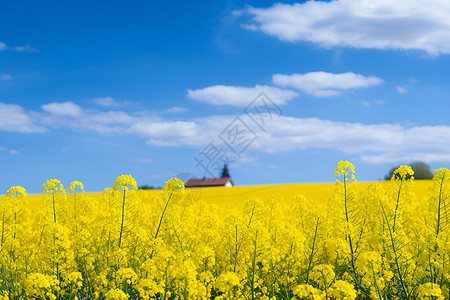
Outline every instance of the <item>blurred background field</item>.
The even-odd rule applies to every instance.
[[[256,198],[267,198],[276,195],[281,195],[283,199],[290,199],[296,195],[301,194],[305,196],[308,200],[316,202],[323,202],[328,200],[334,189],[334,183],[301,183],[299,184],[258,185],[252,186],[216,187],[190,188],[186,188],[186,195],[195,201],[202,201],[208,204],[212,204],[227,208],[242,208],[246,200]],[[431,185],[431,180],[415,180],[413,190],[418,200],[423,199],[425,202],[428,193],[428,189]],[[35,211],[39,210],[43,204],[42,195],[38,194],[28,195],[29,206],[30,210]],[[152,201],[153,197],[158,197],[160,193],[160,189],[154,189],[150,190],[142,190],[143,197],[141,197],[143,201]],[[357,187],[359,191],[363,190],[373,182],[358,182]],[[102,193],[88,193],[89,197],[102,201]],[[381,181],[380,183],[386,190],[391,181]],[[0,195],[0,200],[4,197]]]

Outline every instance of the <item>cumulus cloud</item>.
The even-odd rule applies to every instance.
[[[249,6],[240,13],[251,17],[242,27],[254,31],[259,31],[287,42],[297,42],[302,41],[311,42],[324,47],[339,46],[358,48],[385,49],[422,50],[432,55],[450,54],[450,2],[439,0],[380,0],[376,1],[368,0],[336,0],[334,1],[308,1],[304,3],[285,4],[277,3],[267,8],[257,8]]]
[[[446,160],[450,146],[450,142],[447,138],[450,134],[450,126],[414,126],[394,124],[365,124],[354,122],[341,122],[325,120],[317,118],[302,118],[283,116],[278,116],[268,121],[264,133],[259,129],[248,116],[241,114],[240,118],[257,133],[258,137],[249,147],[249,151],[260,151],[272,153],[314,149],[336,150],[346,154],[356,155],[366,162],[374,164],[387,164],[420,160],[431,162],[441,162]],[[85,120],[77,125],[87,130],[92,130],[102,134],[128,134],[138,136],[146,140],[149,145],[179,147],[186,146],[195,148],[204,147],[212,141],[220,142],[217,137],[237,116],[212,116],[182,121],[175,121],[158,118],[151,118],[144,116],[134,116],[121,112],[121,121],[112,115],[94,114],[83,116]],[[75,126],[70,121],[67,126]]]
[[[4,42],[0,41],[0,52],[6,50],[12,50],[18,52],[39,52],[39,50],[31,47],[27,44],[26,46],[14,46],[10,47],[5,44]]]
[[[0,131],[27,133],[44,132],[46,129],[38,124],[32,117],[22,106],[14,104],[10,104],[0,103]]]
[[[200,89],[192,90],[188,89],[187,97],[197,101],[208,103],[214,105],[248,106],[262,91],[276,104],[280,105],[285,104],[290,100],[298,96],[296,92],[265,85],[257,85],[253,87],[230,86],[220,85],[216,85]]]
[[[259,137],[248,147],[250,151],[262,151],[272,153],[278,153],[286,151],[317,149],[337,150],[345,154],[357,155],[363,160],[372,164],[388,164],[418,160],[423,160],[429,162],[444,162],[449,155],[450,142],[447,138],[450,134],[450,126],[405,126],[397,124],[368,124],[332,121],[315,118],[300,118],[281,116],[271,120],[267,124],[265,132],[258,131],[257,127],[253,127]],[[211,116],[186,122],[166,121],[152,125],[151,123],[141,123],[139,129],[133,125],[130,131],[147,139],[147,143],[159,146],[188,146],[193,147],[206,146],[210,142],[217,139],[217,135],[224,130],[223,124],[230,124],[236,116]],[[251,127],[253,122],[245,116],[239,116]]]
[[[93,99],[98,105],[110,107],[116,106],[120,106],[120,103],[119,103],[114,99],[111,97],[101,97],[99,98],[95,98]]]
[[[382,83],[383,79],[373,76],[365,76],[360,74],[356,74],[352,72],[342,73],[337,74],[324,72],[320,71],[321,72],[312,72],[304,74],[294,74],[290,75],[278,74],[274,74],[272,78],[274,84],[283,87],[288,87],[297,89],[314,96],[319,97],[327,97],[339,95],[342,90],[361,88],[365,88],[378,85]]]
[[[10,48],[13,49],[14,51],[21,52],[40,52],[39,50],[31,47],[27,44],[26,46],[17,46]]]
[[[64,127],[69,130],[82,130],[96,132],[103,135],[120,134],[138,136],[151,145],[157,146],[202,148],[214,141],[221,145],[219,137],[226,127],[239,117],[244,123],[256,133],[257,137],[249,146],[245,155],[249,155],[255,151],[275,153],[316,149],[339,151],[344,154],[358,157],[362,160],[372,164],[390,164],[421,160],[428,162],[442,162],[450,160],[449,148],[450,150],[450,126],[420,126],[393,124],[366,124],[355,122],[342,122],[311,118],[304,118],[284,116],[277,116],[266,120],[264,131],[259,128],[248,115],[229,115],[211,116],[185,120],[169,120],[156,116],[118,111],[102,112],[80,108],[82,114],[73,114],[61,113],[57,108],[51,113],[26,112],[23,107],[13,104],[0,104],[0,130],[26,133],[41,132],[47,129]],[[224,151],[227,145],[222,144]]]
[[[406,94],[408,92],[406,88],[400,86],[396,86],[396,89],[399,94]]]
[[[385,103],[385,101],[383,100],[375,100],[373,101],[363,101],[362,100],[361,105],[367,107],[371,107],[373,103],[374,104],[377,105],[381,105]]]
[[[85,113],[78,115],[68,115],[48,114],[50,115],[42,114],[40,116],[40,121],[48,127],[73,129],[80,130],[88,130],[96,132],[103,135],[120,134],[125,134],[129,127],[139,121],[141,118],[133,116],[123,111],[108,111],[104,112],[94,111],[82,111]]]
[[[183,107],[173,107],[166,109],[165,112],[172,113],[180,113],[188,111],[188,109]]]
[[[70,116],[75,117],[83,115],[83,110],[81,107],[74,103],[70,101],[65,101],[67,102],[54,102],[42,105],[41,108],[45,111],[53,115],[64,116]]]

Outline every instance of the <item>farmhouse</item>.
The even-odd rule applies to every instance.
[[[229,187],[234,186],[234,185],[230,177],[216,178],[205,178],[205,177],[201,179],[190,179],[185,183],[185,187],[203,187],[222,186]]]

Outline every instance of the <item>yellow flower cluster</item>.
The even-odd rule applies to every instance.
[[[428,282],[423,284],[418,287],[417,291],[417,295],[418,299],[425,299],[423,300],[429,299],[440,300],[444,300],[445,298],[442,294],[441,287],[437,284]]]
[[[240,285],[240,281],[238,276],[236,273],[232,272],[225,272],[223,273],[217,277],[215,286],[217,290],[223,293],[227,293],[229,292]]]
[[[105,299],[108,300],[126,300],[130,297],[121,290],[119,289],[112,289],[108,291],[105,296],[106,296]]]
[[[105,189],[101,198],[85,193],[82,182],[72,182],[67,190],[56,178],[46,181],[43,186],[41,211],[28,211],[26,190],[19,186],[11,187],[0,201],[0,299],[80,300],[84,299],[147,300],[204,299],[215,300],[348,299],[450,299],[450,171],[444,168],[436,170],[426,201],[416,198],[412,190],[415,175],[409,166],[400,166],[383,188],[378,182],[357,191],[354,165],[347,161],[340,161],[335,170],[337,178],[333,194],[328,201],[317,202],[300,194],[288,199],[278,195],[256,198],[249,196],[242,210],[219,207],[192,200],[180,179],[171,178],[157,196],[138,189],[136,181],[129,175],[121,175],[111,187]]]
[[[319,289],[312,286],[313,285],[305,284],[301,284],[294,288],[293,292],[299,299],[312,300],[321,300],[325,299],[325,293]]]
[[[137,188],[137,184],[134,178],[130,175],[122,174],[124,175],[119,176],[114,184],[113,188],[114,190],[119,189],[124,190],[122,191],[127,191],[128,189],[132,189],[136,190]]]
[[[321,264],[314,267],[311,272],[311,279],[316,282],[317,285],[322,289],[327,289],[333,283],[335,276],[335,274],[332,266],[327,264]]]
[[[357,297],[357,293],[352,284],[342,280],[336,280],[336,281],[332,286],[329,293],[334,299],[348,300],[352,300],[356,298]]]
[[[410,166],[403,165],[393,172],[393,174],[391,180],[409,180],[414,179],[413,174],[414,176],[414,172]]]

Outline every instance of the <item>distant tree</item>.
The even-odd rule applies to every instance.
[[[139,186],[139,189],[147,190],[148,189],[160,189],[160,187],[156,187],[147,185],[141,185],[143,186]]]
[[[412,162],[410,165],[411,167],[414,171],[414,178],[417,179],[431,179],[433,178],[433,174],[431,171],[430,166],[423,162],[417,161],[419,162]]]
[[[413,170],[414,172],[414,179],[419,179],[417,180],[424,179],[432,179],[433,175],[430,168],[427,164],[423,162],[417,161],[418,162],[413,162],[409,164]],[[385,180],[390,180],[394,172],[399,166],[397,166],[390,169],[389,173],[385,176]]]
[[[399,168],[399,166],[394,166],[396,167],[392,167],[388,173],[389,174],[385,175],[384,179],[386,180],[390,180],[391,179],[393,174],[395,170]]]
[[[231,177],[229,173],[229,172],[227,164],[224,164],[224,165],[223,169],[222,167],[221,178],[227,177]]]

